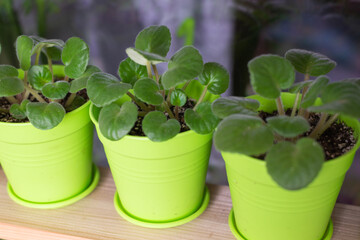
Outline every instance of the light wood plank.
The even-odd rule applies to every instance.
[[[234,239],[228,227],[227,222],[228,214],[231,207],[231,201],[228,186],[209,185],[211,196],[210,204],[205,212],[198,218],[191,222],[181,226],[168,229],[151,229],[139,227],[127,222],[118,215],[113,205],[113,195],[115,191],[115,187],[109,169],[101,168],[101,179],[99,185],[93,193],[86,198],[70,206],[54,210],[40,210],[22,207],[12,201],[8,196],[6,192],[6,179],[2,170],[0,172],[0,238],[12,240],[53,240],[57,239],[72,240],[97,239],[107,239],[115,240],[120,239],[133,240],[144,239],[157,240],[164,239],[168,240],[175,239]],[[360,239],[360,207],[352,206],[341,204],[337,204],[333,217],[335,227],[333,240],[355,240]]]

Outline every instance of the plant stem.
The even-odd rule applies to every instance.
[[[316,137],[318,133],[321,129],[326,121],[328,117],[328,114],[326,113],[322,113],[318,122],[313,130],[309,136],[309,137],[317,139],[316,138]]]
[[[187,87],[190,83],[192,80],[188,80],[182,88],[183,91],[185,91]]]
[[[26,90],[32,94],[39,102],[43,102],[43,103],[47,102],[37,93],[38,92],[34,90],[27,86],[25,86]]]
[[[167,99],[166,100],[169,106],[171,103],[170,104],[171,94],[175,88],[170,88],[170,90],[168,92]]]
[[[300,91],[299,91],[296,96],[295,102],[293,106],[292,112],[291,113],[291,117],[294,117],[296,113],[297,107],[298,109],[298,105],[300,98]]]
[[[304,118],[308,120],[310,114],[306,109],[304,112]]]
[[[26,88],[23,98],[23,100],[28,99],[28,98],[30,94],[30,93]]]
[[[279,115],[285,115],[285,113],[282,102],[281,97],[280,95],[276,100],[276,104]]]
[[[152,64],[152,67],[154,71],[156,79],[156,82],[159,83],[159,79],[160,79],[156,65]]]
[[[203,91],[201,95],[194,108],[195,110],[196,108],[203,100],[207,92],[207,87],[209,86],[206,86]]]
[[[24,71],[24,76],[23,80],[24,86],[27,86],[27,81],[28,83],[27,79],[28,71]],[[29,94],[28,90],[26,88],[22,96],[22,98],[23,100],[28,98]]]
[[[166,101],[165,100],[163,104],[164,106],[167,113],[168,113],[171,118],[175,119],[175,117],[169,107]]]
[[[309,87],[305,86],[302,91],[301,103],[303,100],[305,95],[308,90],[308,88]],[[305,115],[306,110],[302,108],[300,108],[298,114],[298,115],[302,116],[306,116]],[[304,82],[305,81],[309,80],[310,76],[308,73],[306,73],[304,78]]]
[[[6,98],[8,101],[9,102],[12,104],[18,103],[17,99],[13,96],[8,96],[10,97],[6,97]]]
[[[145,117],[148,112],[143,111],[139,111],[138,114],[138,116],[143,117]]]
[[[40,47],[36,53],[35,65],[38,65],[39,64],[39,60],[41,52],[42,47],[41,49]]]
[[[298,112],[299,117],[300,116],[303,116],[304,118],[304,109],[302,108],[300,108]]]
[[[48,63],[49,70],[51,71],[52,77],[52,82],[54,82],[54,76],[53,72],[52,61],[48,54],[46,54]]]
[[[64,77],[64,81],[69,82],[69,78],[70,77],[66,76]]]
[[[24,71],[24,75],[23,82],[26,87],[28,80],[27,82],[28,75],[28,71]]]
[[[70,106],[72,102],[73,102],[76,97],[76,93],[71,93],[65,104],[65,108],[66,107]]]
[[[151,68],[151,64],[148,60],[146,64],[147,69],[148,77],[152,79],[153,79],[152,74]]]
[[[318,139],[332,124],[338,119],[339,115],[340,114],[336,114],[329,118],[329,119],[322,127],[315,136],[315,139]]]
[[[175,106],[175,117],[178,121],[179,119],[179,106]]]
[[[142,102],[137,100],[135,96],[129,92],[127,92],[127,94],[139,107],[143,110],[148,112],[149,111],[151,110]]]

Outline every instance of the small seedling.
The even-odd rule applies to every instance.
[[[118,71],[121,81],[116,77],[106,73],[96,73],[91,75],[87,83],[87,91],[90,99],[97,107],[101,107],[99,118],[99,127],[102,134],[110,140],[119,140],[130,132],[139,116],[143,117],[142,124],[142,129],[145,135],[151,140],[157,142],[165,141],[177,135],[181,130],[179,109],[187,103],[189,98],[186,93],[186,89],[191,81],[199,81],[203,86],[203,91],[193,108],[186,109],[184,116],[186,125],[192,130],[200,134],[210,134],[215,128],[220,120],[212,113],[211,103],[204,100],[208,93],[218,95],[226,91],[229,83],[229,75],[222,65],[211,62],[204,64],[202,57],[197,49],[192,46],[186,46],[177,51],[171,58],[167,58],[171,42],[171,35],[169,29],[164,26],[150,26],[139,33],[135,41],[135,47],[127,48],[126,52],[128,57],[120,63]],[[156,65],[160,63],[167,63],[168,68],[163,74],[159,74]],[[119,100],[126,94],[132,100],[121,104]]]
[[[303,188],[313,181],[319,172],[325,159],[324,151],[321,145],[316,141],[334,122],[338,120],[340,115],[345,115],[356,118],[360,118],[360,85],[358,79],[349,79],[339,82],[329,83],[329,78],[324,76],[336,66],[335,62],[323,55],[309,51],[294,49],[288,51],[284,57],[273,55],[262,55],[251,60],[248,65],[252,87],[257,94],[268,99],[273,99],[276,103],[278,115],[269,117],[265,121],[257,115],[260,103],[256,100],[250,98],[232,97],[218,99],[213,102],[212,107],[214,114],[222,120],[214,136],[215,145],[218,150],[256,156],[265,155],[267,171],[280,186],[290,190],[294,190]],[[281,96],[281,91],[286,89],[297,95],[290,116],[286,115]],[[314,129],[310,131],[309,112],[321,113],[320,119]],[[304,81],[294,84],[295,76],[295,69],[304,75]],[[315,80],[310,80],[311,75],[317,77]]]
[[[87,80],[92,73],[101,71],[96,67],[88,65],[89,55],[89,49],[86,43],[78,37],[72,37],[65,42],[55,39],[44,39],[39,37],[22,35],[17,38],[16,43],[16,52],[23,75],[22,79],[19,78],[19,72],[15,67],[7,65],[0,65],[0,97],[5,97],[11,105],[9,108],[0,108],[0,112],[8,112],[13,117],[17,119],[27,119],[37,128],[44,130],[56,127],[62,120],[67,112],[71,111],[84,104],[87,101],[76,93],[85,88]],[[65,76],[59,80],[55,79],[62,76],[54,76],[52,60],[61,60],[64,65],[64,70]],[[47,65],[39,65],[40,53],[45,54],[47,61]],[[35,61],[32,66],[32,56],[35,55]]]

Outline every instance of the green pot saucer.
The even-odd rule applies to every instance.
[[[126,220],[136,225],[149,228],[168,228],[178,226],[189,222],[193,220],[199,216],[204,212],[208,205],[210,199],[210,195],[209,191],[207,187],[205,187],[204,196],[203,195],[203,200],[200,206],[195,212],[190,215],[183,218],[172,221],[168,221],[160,222],[150,221],[138,218],[132,215],[125,210],[122,204],[117,192],[115,192],[114,199],[114,205],[116,209],[120,216],[124,218]]]
[[[94,190],[97,185],[99,181],[100,177],[99,169],[94,164],[93,167],[93,177],[92,181],[88,187],[82,192],[72,197],[60,201],[45,203],[39,203],[28,201],[17,196],[15,192],[13,190],[9,182],[8,182],[7,186],[7,190],[8,194],[13,201],[23,206],[32,208],[43,209],[54,209],[64,207],[72,204],[82,199],[88,195]]]

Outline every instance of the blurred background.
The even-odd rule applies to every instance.
[[[0,42],[2,46],[2,52],[0,56],[0,64],[18,65],[14,47],[15,40],[20,34],[37,35],[47,38],[59,38],[65,40],[72,36],[78,36],[85,40],[90,48],[91,63],[99,66],[102,70],[116,75],[119,63],[126,57],[125,48],[133,46],[136,35],[143,28],[150,25],[166,25],[171,30],[173,37],[170,55],[185,44],[192,44],[199,49],[204,58],[204,62],[212,61],[219,62],[227,68],[231,77],[230,89],[224,95],[246,96],[252,94],[248,84],[249,80],[247,62],[255,56],[264,53],[283,55],[289,48],[301,48],[322,53],[336,61],[339,65],[329,75],[332,80],[360,76],[360,0],[305,0],[301,1],[279,0],[183,0],[179,1],[165,0],[104,0],[100,1],[90,0],[0,0]],[[338,202],[360,205],[360,154],[358,154],[347,176]],[[208,183],[227,184],[225,168],[221,155],[213,149],[210,164],[208,178]],[[98,165],[107,166],[106,159],[101,144],[95,135],[94,140],[94,160]]]

